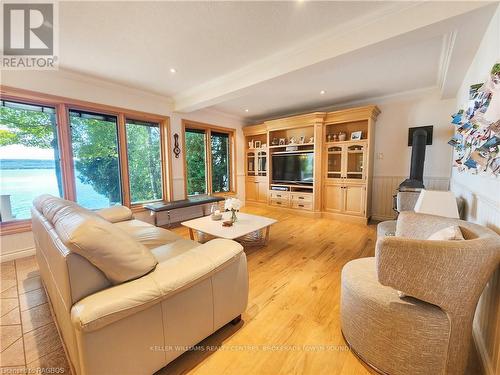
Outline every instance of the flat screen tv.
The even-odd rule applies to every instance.
[[[313,171],[314,161],[313,152],[307,153],[279,154],[272,154],[272,183],[297,184],[313,184]]]

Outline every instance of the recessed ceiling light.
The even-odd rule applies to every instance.
[[[249,109],[245,109],[245,112],[249,112]]]
[[[320,95],[323,95],[327,92],[325,90],[321,90],[320,93]]]
[[[177,72],[175,68],[170,68],[170,72],[172,73],[176,73]]]

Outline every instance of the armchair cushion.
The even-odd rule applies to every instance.
[[[125,221],[133,219],[133,214],[131,210],[127,207],[119,205],[114,206],[97,210],[96,212],[99,216],[112,223],[116,223]]]

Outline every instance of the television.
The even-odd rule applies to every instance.
[[[272,155],[272,183],[299,184],[313,184],[313,178],[314,156],[312,152],[303,152],[301,153],[284,153],[282,154],[276,153]]]

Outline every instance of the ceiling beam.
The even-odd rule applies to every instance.
[[[182,112],[188,112],[214,105],[240,96],[244,89],[286,74],[392,38],[477,9],[489,4],[484,2],[455,2],[451,4],[446,2],[419,2],[415,3],[399,3],[383,8],[376,13],[353,20],[347,24],[343,24],[341,29],[335,28],[324,34],[262,59],[191,89],[182,92],[174,96],[175,111]],[[441,77],[443,83],[446,77]]]

